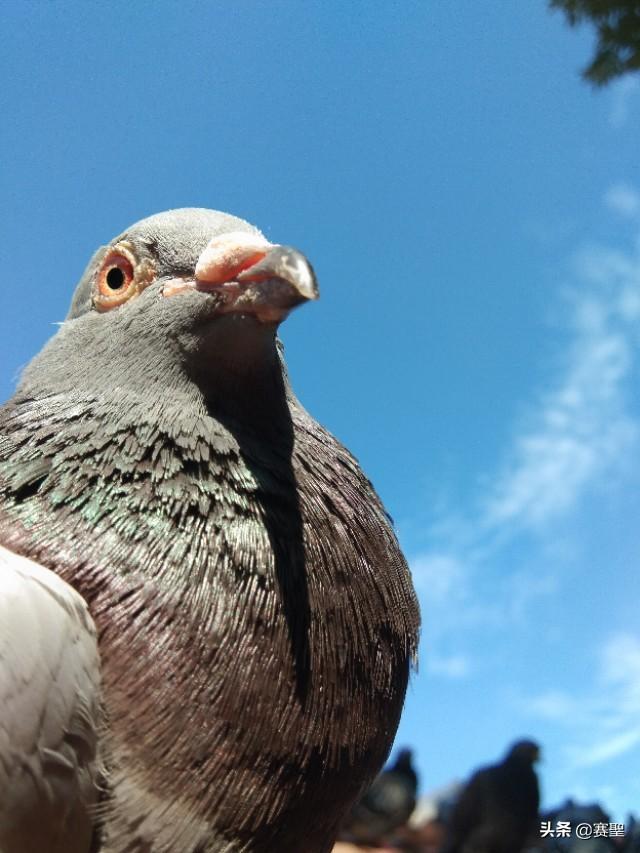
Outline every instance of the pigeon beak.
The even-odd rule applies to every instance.
[[[317,299],[319,295],[316,279],[311,265],[302,253],[289,247],[269,243],[261,236],[238,232],[219,236],[212,239],[199,257],[195,270],[195,286],[198,291],[218,294],[222,297],[219,313],[236,313],[251,314],[264,323],[280,323],[294,307],[304,302]]]
[[[237,281],[244,282],[265,281],[277,279],[288,283],[301,301],[315,300],[319,298],[319,291],[315,275],[312,266],[302,253],[293,248],[275,244],[260,261],[241,272],[237,277]]]

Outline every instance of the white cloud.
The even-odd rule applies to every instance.
[[[412,562],[417,583],[434,601],[449,600],[455,584],[458,598],[469,573],[469,562],[483,562],[524,530],[547,535],[555,522],[575,510],[586,493],[621,469],[622,460],[628,459],[640,437],[640,424],[630,408],[630,384],[638,359],[640,308],[640,238],[628,249],[588,244],[573,256],[574,286],[565,294],[566,322],[569,339],[555,382],[542,393],[519,423],[503,461],[480,497],[473,518],[448,525],[445,521],[434,528],[435,553],[421,554]],[[640,195],[629,185],[614,185],[606,195],[610,205],[627,212],[640,205]],[[442,549],[440,542],[454,543]]]
[[[458,680],[467,677],[471,671],[471,662],[469,658],[462,654],[442,655],[432,654],[427,657],[427,671],[431,674],[453,680]]]
[[[587,308],[591,306],[593,319],[601,324],[615,320],[629,321],[638,318],[629,316],[622,311],[623,300],[631,292],[637,296],[640,286],[640,242],[637,237],[635,243],[630,250],[625,251],[616,248],[593,245],[585,247],[575,255],[574,264],[578,277],[594,288],[594,293],[584,295],[582,301]],[[585,314],[584,320],[591,315]]]
[[[640,195],[629,184],[619,183],[610,187],[605,195],[605,202],[610,209],[624,217],[633,218],[640,212]]]
[[[569,294],[570,324],[573,334],[562,373],[554,387],[542,395],[521,429],[515,436],[505,464],[487,495],[483,523],[486,528],[502,528],[506,525],[537,529],[572,510],[596,479],[608,473],[631,449],[638,437],[639,426],[628,410],[628,384],[636,355],[637,330],[635,324],[640,314],[640,251],[624,252],[607,247],[589,246],[577,254],[574,264],[580,285]]]
[[[571,719],[576,713],[576,703],[573,697],[563,691],[555,690],[549,690],[531,698],[527,699],[526,704],[528,711],[541,718],[552,721],[558,721],[562,722]]]
[[[638,366],[640,315],[640,241],[628,249],[594,245],[584,246],[573,258],[574,285],[564,293],[566,344],[553,382],[542,391],[518,424],[495,475],[484,480],[486,486],[467,516],[446,514],[429,529],[429,547],[410,560],[416,586],[423,603],[427,671],[444,677],[463,678],[471,673],[477,652],[470,640],[480,631],[523,629],[541,602],[557,596],[563,581],[557,569],[572,548],[564,539],[558,543],[558,522],[574,515],[585,497],[623,479],[640,443],[640,423],[633,409],[631,383]],[[563,713],[583,714],[566,695],[554,694],[536,698],[539,713],[547,719],[561,720]],[[608,192],[609,205],[629,211],[636,196],[633,188],[619,185]],[[624,747],[626,728],[621,732],[613,726],[608,751]],[[526,533],[531,538],[523,551],[520,537]],[[508,571],[498,574],[494,567],[508,565]]]
[[[464,561],[451,554],[434,552],[432,553],[424,552],[411,561],[411,567],[414,583],[419,593],[423,595],[428,602],[430,607],[438,608],[467,597],[469,578],[469,566],[468,561]]]
[[[602,667],[606,680],[611,682],[626,681],[629,673],[633,672],[640,687],[640,641],[631,635],[621,634],[613,637],[611,641],[604,647],[601,658]],[[640,708],[640,692],[637,697],[638,704]]]
[[[460,628],[460,619],[467,621],[473,617],[474,608],[470,595],[471,564],[450,554],[425,552],[410,561],[413,580],[420,599],[424,625],[423,638],[428,648],[424,657],[427,672],[431,675],[449,679],[459,680],[468,676],[471,670],[471,661],[467,654],[462,652],[455,637],[454,627]],[[443,651],[443,646],[451,646],[446,637],[454,637],[453,642],[457,649],[452,653]]]
[[[559,690],[547,691],[527,699],[525,704],[529,713],[565,728],[571,733],[566,752],[569,765],[573,770],[597,766],[629,752],[640,744],[640,636],[629,633],[620,633],[608,637],[601,647],[593,656],[585,669],[594,673],[591,681],[578,696]]]
[[[640,743],[640,724],[628,730],[612,735],[589,745],[576,748],[574,754],[574,763],[576,767],[590,767],[598,765],[624,754]]]
[[[511,524],[528,527],[538,527],[573,508],[588,484],[628,450],[636,437],[637,427],[625,411],[623,384],[627,377],[630,365],[629,346],[623,336],[604,330],[585,336],[574,345],[566,375],[558,387],[543,397],[540,408],[531,418],[532,423],[515,438],[510,460],[505,466],[487,500],[484,524],[490,528]]]

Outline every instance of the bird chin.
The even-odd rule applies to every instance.
[[[196,292],[215,296],[215,317],[232,314],[252,318],[259,323],[266,325],[278,325],[284,320],[292,309],[306,300],[292,284],[281,279],[274,278],[265,280],[241,282],[235,280],[222,283],[214,283],[193,279],[172,279],[164,285],[161,294],[165,299],[189,292]]]
[[[253,389],[250,396],[258,393],[261,386],[268,388],[273,384],[269,377],[279,365],[276,343],[277,328],[275,324],[262,322],[252,313],[228,311],[222,315],[215,307],[201,314],[198,322],[191,327],[189,331],[179,335],[178,339],[189,374],[208,400],[217,399],[227,394],[233,399],[238,391],[237,384],[247,381]]]
[[[284,320],[292,309],[306,300],[290,282],[275,278],[265,280],[244,282],[232,281],[217,285],[196,281],[196,290],[207,293],[216,293],[220,299],[220,304],[216,311],[219,315],[232,314],[251,316],[260,323],[268,325],[277,325]]]

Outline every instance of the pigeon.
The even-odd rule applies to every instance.
[[[379,775],[351,811],[344,825],[341,833],[345,838],[362,843],[370,843],[379,842],[390,833],[406,824],[415,807],[418,784],[418,777],[412,763],[412,749],[401,749],[393,764]]]
[[[450,818],[447,837],[442,853],[518,853],[523,850],[528,838],[537,828],[539,804],[539,787],[533,764],[539,760],[540,748],[534,741],[522,740],[512,745],[501,763],[478,769],[463,789],[454,807]]]
[[[269,242],[258,229],[238,217],[192,207],[161,213],[138,222],[95,253],[75,290],[67,319],[24,371],[15,394],[0,412],[0,853],[321,853],[329,852],[345,814],[385,761],[395,734],[417,645],[419,613],[410,575],[385,509],[353,456],[306,412],[291,390],[277,329],[293,308],[318,298],[312,265],[298,250]]]
[[[575,802],[572,798],[568,798],[560,807],[542,816],[544,821],[555,828],[561,823],[574,829],[580,825],[588,824],[593,830],[598,824],[609,829],[611,818],[598,803],[582,804]],[[612,853],[621,849],[616,843],[616,837],[594,833],[591,837],[583,838],[573,831],[568,836],[558,833],[556,828],[554,836],[547,836],[545,849],[552,853]],[[629,826],[625,825],[624,833],[625,839],[624,853],[633,853]]]

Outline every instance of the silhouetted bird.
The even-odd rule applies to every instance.
[[[384,762],[398,722],[417,636],[418,612],[408,570],[382,505],[351,455],[304,411],[290,388],[276,337],[277,326],[294,306],[318,296],[313,271],[300,252],[270,244],[245,221],[213,211],[190,209],[159,214],[135,225],[95,254],[79,284],[66,322],[25,371],[16,394],[0,411],[0,789],[0,849],[5,853],[321,853],[330,850],[344,813]],[[59,274],[67,246],[61,246],[47,279],[24,283],[15,264],[3,285],[31,289],[32,299]]]
[[[544,820],[550,822],[552,826],[561,822],[572,827],[569,836],[560,835],[556,832],[555,836],[547,837],[545,849],[552,853],[611,853],[619,848],[616,844],[617,838],[595,834],[588,838],[579,837],[574,830],[580,824],[589,824],[592,828],[596,824],[605,825],[608,831],[610,817],[598,803],[580,805],[569,797],[562,806],[550,814],[544,816]],[[629,837],[625,826],[625,845],[624,849],[626,853]]]
[[[519,853],[523,848],[528,836],[536,829],[539,805],[539,786],[533,765],[539,758],[539,746],[528,739],[514,743],[501,763],[483,768],[475,772],[463,790],[452,812],[443,853]]]
[[[412,764],[412,750],[403,748],[399,753],[395,763],[381,773],[353,808],[343,826],[342,835],[351,840],[363,843],[374,843],[406,823],[415,808],[418,783],[418,776]]]

